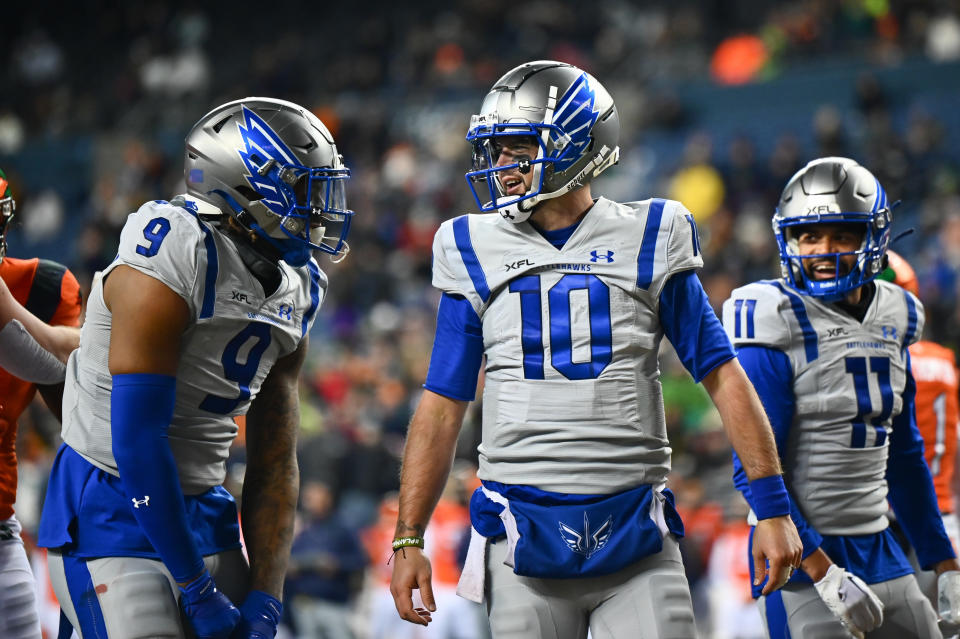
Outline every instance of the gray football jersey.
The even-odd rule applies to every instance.
[[[657,357],[663,332],[658,317],[659,295],[670,274],[703,266],[693,216],[678,202],[658,199],[622,204],[599,198],[561,249],[555,248],[528,223],[513,224],[494,214],[465,215],[445,222],[435,236],[433,282],[441,291],[466,297],[481,318],[486,361],[479,477],[504,483],[530,485],[549,491],[579,494],[608,494],[640,485],[663,483],[669,470],[671,450],[667,440]]]
[[[830,304],[792,289],[780,281],[760,281],[735,290],[723,307],[723,324],[735,346],[759,345],[784,351],[792,364],[795,411],[785,450],[781,450],[786,482],[803,515],[821,534],[838,535],[872,534],[887,528],[887,486],[885,478],[892,421],[902,410],[907,370],[906,347],[918,339],[924,324],[923,306],[912,294],[888,282],[875,280],[876,292],[862,322]]]
[[[327,280],[313,259],[306,267],[294,268],[282,262],[282,283],[272,295],[266,297],[260,282],[247,270],[233,242],[212,225],[199,219],[194,201],[174,200],[179,206],[162,201],[149,202],[129,216],[121,234],[117,259],[103,272],[104,279],[121,263],[159,280],[184,299],[192,316],[182,341],[177,378],[175,412],[168,433],[183,492],[194,495],[223,482],[228,449],[238,431],[233,416],[244,415],[277,358],[294,352],[311,326],[326,289]],[[118,474],[113,454],[110,421],[110,399],[112,380],[108,367],[111,314],[104,304],[102,280],[96,281],[90,294],[79,347],[69,358],[63,402],[63,440],[94,465],[111,474]]]

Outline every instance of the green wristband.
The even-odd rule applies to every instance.
[[[402,548],[409,547],[417,547],[423,549],[424,547],[424,537],[401,537],[393,540],[392,545],[393,550],[395,551]]]

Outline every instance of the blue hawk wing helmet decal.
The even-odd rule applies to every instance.
[[[246,147],[236,150],[250,173],[246,177],[250,186],[262,196],[261,203],[277,215],[284,216],[289,212],[291,204],[273,182],[259,174],[259,169],[271,159],[276,160],[281,165],[295,165],[299,164],[292,152],[262,118],[245,106],[242,106],[243,122],[237,124],[240,135]]]
[[[566,544],[573,552],[584,556],[588,559],[606,545],[612,532],[612,516],[609,516],[599,528],[591,534],[589,519],[585,511],[583,531],[579,532],[573,529],[562,522],[558,522],[561,537]]]
[[[596,93],[589,83],[587,75],[583,73],[568,89],[558,102],[558,106],[552,118],[552,123],[562,129],[568,137],[567,143],[557,145],[557,154],[564,156],[555,162],[556,170],[563,171],[570,167],[580,157],[590,140],[590,133],[599,116],[599,112],[596,108]],[[574,150],[567,150],[567,145],[573,145]]]

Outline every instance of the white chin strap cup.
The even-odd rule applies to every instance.
[[[510,222],[518,224],[527,220],[532,214],[534,205],[538,199],[536,197],[520,202],[516,196],[505,196],[497,199],[498,211],[502,217]]]

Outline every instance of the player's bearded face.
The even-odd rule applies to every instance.
[[[807,258],[802,260],[805,275],[814,280],[826,280],[844,276],[851,272],[857,260],[855,252],[860,248],[863,238],[863,229],[861,225],[849,224],[816,224],[798,227],[795,231],[799,255],[818,255],[818,257]],[[844,254],[839,256],[831,255],[838,253]]]
[[[529,162],[537,157],[539,146],[535,138],[531,136],[506,136],[495,138],[494,155],[496,159],[496,166],[503,166],[522,162],[525,158]],[[497,177],[506,195],[511,196],[520,196],[530,190],[534,173],[529,169],[524,173],[518,167],[497,173]]]

